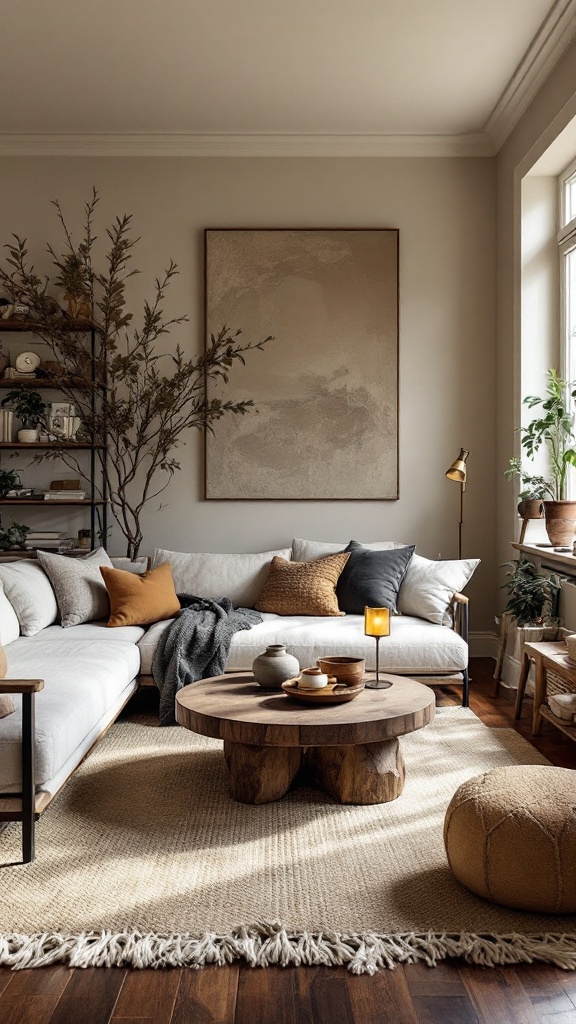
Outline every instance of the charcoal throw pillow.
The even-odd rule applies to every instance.
[[[375,551],[365,548],[359,542],[351,541],[345,550],[351,554],[339,578],[336,591],[339,608],[349,614],[363,614],[365,607],[385,607],[396,613],[396,601],[399,590],[416,546],[410,546],[389,550]]]

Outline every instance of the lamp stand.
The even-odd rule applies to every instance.
[[[381,637],[377,634],[375,638],[376,642],[376,678],[365,683],[365,688],[378,689],[390,688],[393,683],[379,679],[379,644]]]
[[[458,559],[462,559],[462,536],[464,516],[464,501],[465,481],[462,481],[460,485],[460,512],[458,532]]]

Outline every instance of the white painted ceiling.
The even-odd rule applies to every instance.
[[[570,6],[570,0],[401,0],[91,0],[9,0],[2,4],[0,31],[0,134],[25,133],[139,133],[321,135],[459,135],[481,131],[551,8]]]

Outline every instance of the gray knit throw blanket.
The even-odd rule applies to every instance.
[[[234,608],[229,598],[210,600],[188,595],[177,595],[181,605],[181,610],[175,620],[161,636],[154,655],[152,669],[154,679],[160,691],[160,703],[159,716],[161,725],[173,725],[175,721],[175,695],[182,687],[197,680],[222,674],[226,666],[233,634],[237,631],[247,629],[263,620],[256,611],[245,608]]]

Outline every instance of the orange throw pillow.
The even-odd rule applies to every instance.
[[[165,563],[141,575],[103,566],[99,567],[109,596],[111,610],[111,614],[107,626],[114,627],[132,625],[145,625],[175,616],[180,610],[180,604],[176,595],[170,563]]]

